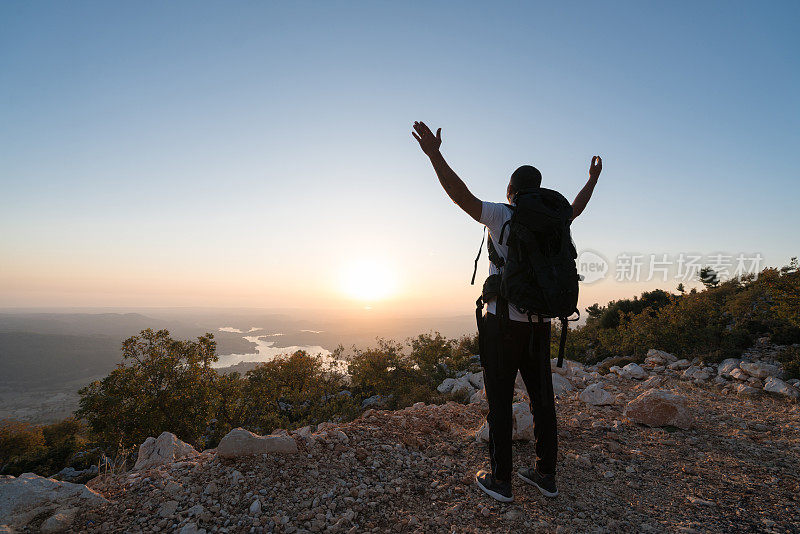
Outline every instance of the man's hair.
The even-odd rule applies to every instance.
[[[542,177],[540,171],[534,167],[529,165],[524,165],[513,171],[515,172],[511,175],[510,184],[513,192],[518,192],[525,189],[533,189],[541,186]]]

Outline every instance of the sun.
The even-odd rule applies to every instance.
[[[385,299],[393,295],[397,289],[397,278],[395,269],[387,262],[370,259],[362,259],[346,264],[341,272],[341,284],[342,290],[349,298],[365,302],[373,302]]]

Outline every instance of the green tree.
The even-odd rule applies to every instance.
[[[701,282],[707,289],[714,288],[718,286],[720,282],[719,277],[716,271],[707,265],[706,267],[701,268],[698,274],[698,277]]]
[[[205,445],[201,439],[208,422],[212,419],[217,402],[214,385],[217,375],[210,365],[217,360],[212,333],[199,337],[194,341],[177,341],[171,338],[168,331],[147,329],[123,342],[123,360],[108,377],[90,384],[79,391],[80,398],[77,416],[87,421],[91,430],[104,445],[125,448],[140,444],[146,437],[159,435],[163,431],[171,431],[183,440],[200,447]]]

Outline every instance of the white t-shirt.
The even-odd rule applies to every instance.
[[[508,248],[505,243],[508,237],[509,229],[507,226],[503,239],[505,244],[501,245],[498,243],[503,226],[511,217],[512,211],[507,205],[500,203],[487,202],[483,201],[480,222],[486,226],[488,230],[489,236],[496,251],[501,258],[507,259]],[[513,305],[509,305],[509,316],[510,320],[528,322],[528,317],[516,309]],[[489,313],[496,314],[496,298],[488,301],[487,310]],[[490,260],[489,269],[489,274],[499,274],[500,270]],[[538,321],[538,316],[532,315],[532,321]],[[544,318],[544,322],[549,322],[550,318]]]

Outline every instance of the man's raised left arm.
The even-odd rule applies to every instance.
[[[576,219],[584,210],[590,199],[597,182],[602,169],[602,159],[598,156],[594,156],[590,164],[589,175],[589,179],[586,184],[578,194],[572,204],[573,211],[572,220]]]

